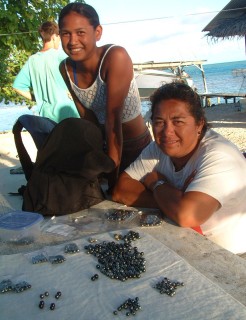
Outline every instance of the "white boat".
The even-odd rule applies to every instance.
[[[134,69],[135,77],[138,87],[140,94],[141,99],[148,99],[151,94],[158,88],[165,83],[169,83],[175,81],[182,81],[186,83],[193,88],[195,88],[192,78],[184,71],[183,67],[192,65],[196,67],[201,71],[203,79],[205,92],[207,92],[206,82],[204,73],[202,65],[205,60],[200,60],[198,61],[190,61],[168,62],[155,62],[151,61],[143,63],[134,63]]]
[[[175,81],[182,81],[188,84],[189,86],[194,87],[194,84],[192,79],[188,74],[183,72],[181,76],[173,72],[169,72],[160,70],[149,69],[145,69],[140,71],[135,71],[135,77],[138,87],[141,99],[142,98],[147,97],[151,95],[153,91],[160,87],[161,85]]]

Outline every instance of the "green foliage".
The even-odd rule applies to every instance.
[[[25,99],[16,93],[11,87],[15,77],[29,56],[40,49],[40,39],[37,31],[42,22],[49,20],[57,22],[59,13],[64,6],[71,1],[66,0],[0,0],[0,75],[0,101],[4,100],[5,103],[12,102],[19,103],[23,102]],[[28,105],[32,105],[30,101],[25,101]],[[78,2],[85,2],[83,1],[75,1]]]
[[[19,103],[23,102],[24,98],[17,94],[12,88],[12,84],[16,75],[20,69],[20,66],[23,66],[29,55],[29,53],[23,50],[17,50],[15,46],[14,45],[11,51],[13,51],[12,52],[6,56],[3,62],[5,62],[3,64],[0,60],[0,74],[1,72],[0,85],[1,89],[0,94],[0,101],[4,100],[7,105],[10,101],[15,103]],[[28,105],[32,105],[30,101],[26,101],[27,106]],[[1,48],[0,51],[1,53]]]

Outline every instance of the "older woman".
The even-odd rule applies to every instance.
[[[235,253],[241,253],[246,251],[246,182],[245,178],[246,170],[246,160],[236,146],[214,131],[209,128],[200,101],[199,95],[188,86],[181,83],[171,83],[161,87],[151,96],[152,108],[152,122],[155,141],[145,148],[136,161],[130,165],[120,177],[113,193],[113,200],[127,204],[142,207],[157,207],[168,217],[183,227],[199,227],[204,235],[221,246]]]

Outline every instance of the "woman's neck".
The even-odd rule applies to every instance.
[[[175,168],[175,170],[176,172],[182,170],[185,166],[189,160],[195,152],[199,144],[199,142],[196,146],[191,152],[184,156],[179,158],[172,158],[171,156],[171,160]]]
[[[179,158],[174,158],[176,159],[171,158],[171,160],[174,166],[176,172],[181,171],[185,166],[189,160],[191,156],[187,157],[186,155],[185,157]]]

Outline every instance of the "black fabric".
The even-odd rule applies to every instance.
[[[62,215],[79,211],[101,202],[104,198],[100,185],[98,181],[98,176],[103,173],[108,173],[112,171],[114,167],[114,163],[103,151],[103,139],[100,129],[92,123],[84,119],[70,118],[62,121],[55,127],[42,147],[38,152],[35,165],[23,196],[23,210],[38,212],[47,215]]]

